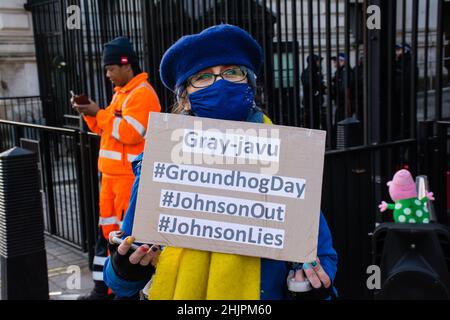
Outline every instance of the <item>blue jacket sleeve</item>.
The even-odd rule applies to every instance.
[[[286,280],[290,267],[289,263],[285,261],[281,261],[261,258],[261,293],[260,298],[263,300],[269,300],[288,299],[286,288]],[[334,281],[337,269],[337,254],[332,244],[332,237],[325,218],[322,212],[320,215],[318,241],[317,256],[319,257],[322,266],[332,281]],[[334,292],[336,292],[333,287]]]
[[[142,289],[143,289],[148,281],[128,281],[121,278],[116,274],[111,264],[109,257],[105,262],[103,276],[104,281],[109,288],[113,291],[116,296],[121,297],[131,297],[137,294]]]
[[[141,289],[145,287],[147,281],[140,282],[128,281],[121,278],[116,274],[110,262],[110,258],[108,257],[105,263],[103,273],[104,281],[109,288],[119,297],[129,297],[138,293]],[[120,229],[124,232],[123,238],[131,236],[134,219],[140,176],[140,169],[142,158],[142,154],[140,154],[133,163],[133,170],[136,177],[132,189],[129,206]]]
[[[138,175],[135,179],[132,189],[129,206],[122,223],[121,229],[124,233],[123,237],[121,238],[125,239],[127,237],[132,235],[132,231],[133,227],[135,212],[137,198],[138,190],[140,179],[140,175]]]
[[[333,246],[331,233],[326,220],[322,212],[320,218],[319,228],[318,245],[317,254],[320,260],[320,262],[324,270],[333,282],[336,275],[337,270],[338,258],[337,254]]]

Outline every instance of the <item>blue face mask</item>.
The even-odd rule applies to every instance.
[[[213,85],[190,94],[189,99],[192,113],[197,116],[216,119],[242,121],[246,120],[251,109],[254,103],[254,90],[246,83],[235,83],[224,80],[218,80]]]

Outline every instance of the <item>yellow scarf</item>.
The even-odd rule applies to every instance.
[[[166,247],[162,252],[149,291],[149,299],[156,300],[258,300],[260,296],[260,258],[237,255],[170,247]]]

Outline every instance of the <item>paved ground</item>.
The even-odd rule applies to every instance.
[[[93,286],[92,276],[88,266],[88,259],[87,254],[81,252],[57,240],[47,237],[46,238],[46,244],[48,271],[50,299],[61,300],[71,300],[75,299],[80,295],[86,294],[90,292]],[[71,281],[79,270],[80,272],[80,285],[79,289],[72,289],[73,286],[76,285],[76,281]]]
[[[93,283],[90,271],[88,267],[88,258],[86,254],[67,245],[62,242],[46,236],[45,240],[46,244],[48,275],[50,300],[75,300],[78,296],[89,293],[93,287]],[[77,285],[77,281],[80,284],[79,288],[73,288]],[[79,282],[75,278],[79,274]]]

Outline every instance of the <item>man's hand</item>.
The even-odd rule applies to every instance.
[[[295,273],[295,280],[301,282],[305,281],[305,273],[307,278],[311,284],[313,288],[318,289],[322,287],[322,286],[328,289],[331,285],[331,280],[322,267],[318,258],[314,262],[310,263],[303,263],[303,269],[297,270]]]
[[[89,99],[90,103],[91,104],[86,104],[80,105],[74,102],[72,97],[71,101],[73,109],[82,115],[91,116],[95,117],[97,113],[100,109],[98,105],[93,101]]]

